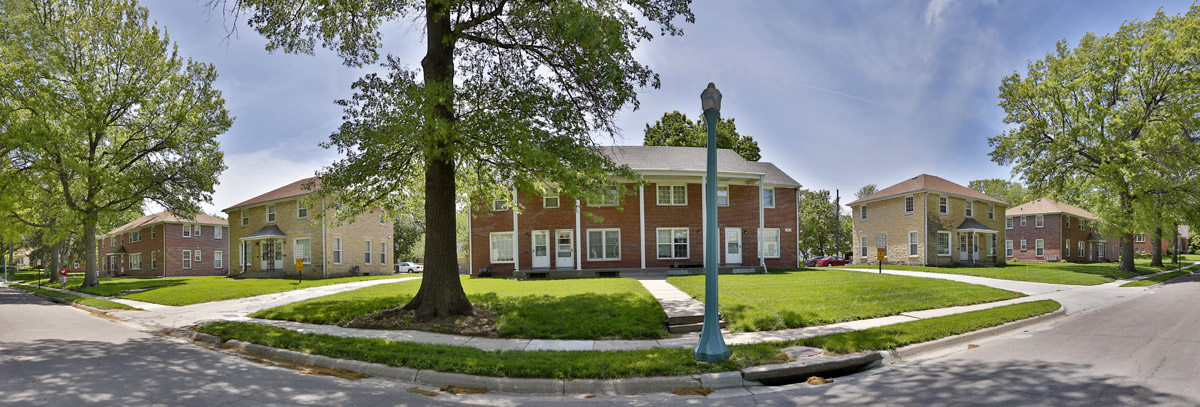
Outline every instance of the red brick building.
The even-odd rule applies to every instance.
[[[1135,254],[1151,254],[1155,238],[1153,233],[1135,234],[1133,244]],[[1187,251],[1190,243],[1188,235],[1189,229],[1188,225],[1179,225],[1178,246],[1181,252]],[[1170,253],[1174,250],[1174,238],[1169,229],[1163,231],[1163,240],[1160,242],[1163,255]]]
[[[514,199],[472,205],[469,247],[472,275],[487,267],[498,275],[522,277],[559,277],[612,276],[655,269],[677,274],[703,273],[704,192],[706,149],[693,147],[617,146],[605,150],[619,165],[627,165],[642,175],[645,185],[625,184],[629,193],[602,203],[580,203],[565,196],[516,191]],[[751,272],[798,267],[797,222],[797,191],[801,185],[770,163],[747,161],[731,150],[718,149],[717,227],[720,232],[720,272]],[[513,210],[510,201],[515,201],[517,210]]]
[[[224,275],[228,273],[230,257],[228,253],[229,230],[226,220],[200,213],[195,219],[185,219],[165,211],[137,219],[100,236],[97,241],[100,275],[156,276],[203,276]]]
[[[1006,215],[1006,230],[1005,255],[1008,261],[1029,262],[1056,262],[1060,261],[1079,262],[1116,261],[1119,257],[1119,244],[1116,238],[1111,241],[1100,235],[1098,217],[1083,209],[1046,198],[1042,198],[1009,209]]]

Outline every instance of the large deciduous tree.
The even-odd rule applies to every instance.
[[[425,36],[425,54],[417,69],[390,55],[381,65],[385,73],[367,75],[354,84],[355,96],[342,102],[346,121],[324,146],[338,149],[346,158],[321,171],[323,190],[354,210],[413,196],[424,196],[426,273],[418,293],[404,308],[415,311],[416,321],[473,312],[456,274],[455,203],[460,191],[477,204],[516,190],[542,191],[551,183],[564,195],[583,199],[601,197],[612,176],[639,180],[634,172],[617,166],[600,149],[595,136],[615,133],[614,114],[627,106],[637,107],[638,88],[659,86],[658,76],[632,56],[634,48],[654,35],[643,23],[656,24],[663,35],[681,34],[675,19],[694,20],[687,0],[576,1],[452,0],[398,1],[213,0],[249,14],[248,23],[269,40],[268,49],[296,53],[313,53],[317,44],[336,51],[348,66],[376,63],[384,46],[381,28],[390,22],[412,22]]]
[[[1155,163],[1172,154],[1196,163],[1200,122],[1200,59],[1194,52],[1200,45],[1200,8],[1195,6],[1184,15],[1168,16],[1160,12],[1148,21],[1125,22],[1115,33],[1105,36],[1085,35],[1073,49],[1065,40],[1043,59],[1031,62],[1025,75],[1017,73],[1003,79],[1000,89],[1001,106],[1007,113],[1004,121],[1012,128],[990,139],[992,161],[1011,166],[1035,195],[1052,194],[1084,197],[1085,204],[1123,238],[1120,269],[1134,272],[1132,237],[1147,226],[1136,212],[1153,197],[1143,186],[1156,184]]]
[[[1007,203],[1011,206],[1016,206],[1028,202],[1032,199],[1027,189],[1019,182],[1010,181],[996,178],[994,179],[985,179],[969,181],[968,188],[972,189],[984,194],[1001,200]]]
[[[43,185],[47,195],[60,202],[80,225],[88,263],[84,287],[98,285],[96,241],[97,224],[110,215],[140,209],[147,200],[186,216],[199,212],[200,201],[209,201],[219,173],[225,168],[216,137],[232,125],[219,91],[211,86],[217,75],[212,65],[182,59],[166,34],[148,21],[148,11],[132,0],[0,0],[0,57],[6,68],[0,71],[0,98],[8,109],[4,139],[15,169],[54,181]]]
[[[814,256],[835,255],[840,255],[850,250],[852,229],[851,216],[839,216],[839,208],[831,198],[830,192],[826,190],[813,191],[801,190],[798,207],[799,213],[799,224],[798,243],[802,255],[808,259]]]
[[[686,115],[678,111],[665,113],[663,117],[652,125],[647,124],[644,133],[644,145],[651,146],[672,146],[707,147],[707,124],[702,115],[697,122],[691,121]],[[732,149],[748,161],[757,161],[761,159],[760,149],[756,141],[750,136],[738,134],[733,118],[720,117],[716,127],[716,140],[717,148]]]
[[[877,192],[877,184],[868,184],[861,187],[858,191],[854,192],[857,199],[861,199],[874,193]]]

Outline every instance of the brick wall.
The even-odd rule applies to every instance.
[[[961,263],[963,259],[960,236],[966,236],[968,251],[972,250],[971,241],[978,239],[978,262],[1003,262],[1004,214],[1006,207],[999,205],[993,205],[993,219],[988,219],[989,203],[972,200],[973,210],[971,218],[983,225],[996,231],[996,255],[991,257],[991,233],[960,233],[956,230],[967,218],[965,208],[967,200],[959,197],[921,191],[911,194],[867,203],[867,220],[861,219],[861,205],[852,206],[853,228],[853,263],[858,264],[877,264],[876,247],[877,234],[886,233],[887,244],[885,264],[927,265],[947,265]],[[938,255],[939,232],[949,232],[949,255]],[[910,255],[909,233],[917,232],[917,256]],[[949,213],[942,214],[939,199],[946,195]],[[907,213],[905,205],[905,197],[913,197],[913,212]],[[862,241],[863,236],[867,240],[866,256],[863,256]],[[968,253],[968,260],[974,254]]]
[[[158,223],[141,229],[141,240],[136,242],[129,241],[129,234],[125,233],[115,236],[115,241],[111,245],[109,238],[98,239],[97,244],[99,256],[98,264],[101,275],[158,276],[165,275],[169,277],[178,276],[213,276],[226,274],[230,266],[230,256],[228,246],[229,228],[225,226],[209,225],[201,225],[200,236],[182,237],[183,224],[175,223]],[[192,250],[192,268],[183,269],[182,258],[183,250]],[[129,260],[131,254],[141,254],[141,267],[135,269]],[[218,250],[222,253],[222,263],[219,268],[215,263],[215,254]],[[109,254],[121,246],[125,246],[126,254]],[[195,250],[201,251],[201,261],[195,261]],[[222,230],[221,238],[216,238],[215,230],[219,226]]]
[[[1007,258],[1011,261],[1024,262],[1035,262],[1058,261],[1063,259],[1063,224],[1060,214],[1047,214],[1042,216],[1044,224],[1040,228],[1036,226],[1036,220],[1039,215],[1025,215],[1013,217],[1013,229],[1007,230],[1008,237],[1013,243],[1013,256]],[[1036,239],[1042,239],[1044,243],[1044,251],[1043,256],[1036,256]],[[1022,250],[1020,245],[1023,238],[1026,243],[1026,249]],[[1022,217],[1026,221],[1025,226],[1021,225]],[[1076,241],[1077,237],[1072,237],[1072,245]]]

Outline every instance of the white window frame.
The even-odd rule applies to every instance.
[[[561,199],[557,188],[547,188],[546,193],[543,197],[543,208],[551,209],[552,208],[559,208],[561,203]],[[550,200],[553,200],[554,204],[553,205],[549,204]]]
[[[190,238],[191,236],[191,225],[189,224],[183,224],[181,225],[182,233],[182,237],[185,238]]]
[[[249,218],[248,211],[244,209],[242,210],[241,211],[241,225],[246,227],[249,223]]]
[[[1021,216],[1020,219],[1020,226],[1024,227],[1027,226],[1027,220],[1028,216]]]
[[[658,206],[687,206],[687,184],[656,184],[656,202]],[[664,191],[666,191],[666,202],[664,202]],[[682,195],[682,200],[679,199],[680,192]]]
[[[373,240],[365,240],[364,264],[372,264],[373,248]]]
[[[276,208],[275,204],[267,204],[266,207],[266,211],[265,215],[266,223],[273,223],[277,220]]]
[[[1006,240],[1005,243],[1005,253],[1006,257],[1013,257],[1014,255],[1014,249],[1013,240]]]
[[[1065,239],[1064,250],[1064,258],[1066,257],[1070,257],[1071,255],[1071,240],[1069,239]]]
[[[157,269],[157,252],[153,251],[151,252],[150,253],[150,260],[151,270],[153,270]]]
[[[202,234],[202,225],[198,224],[194,224],[193,227],[193,237],[200,237]]]
[[[781,252],[781,243],[782,237],[779,228],[764,228],[763,245],[763,258],[780,258]],[[774,239],[769,237],[774,233]]]
[[[213,262],[214,264],[214,268],[219,269],[223,268],[223,251],[219,250],[215,250],[213,254],[214,258]]]
[[[948,197],[944,196],[939,196],[939,214],[949,214],[950,210],[949,204]]]
[[[988,240],[990,243],[988,252],[988,256],[995,256],[996,252],[997,242],[998,238],[996,234],[990,234]]]
[[[1070,216],[1062,215],[1062,217],[1064,220],[1064,227],[1066,228],[1070,228],[1071,226],[1071,219],[1074,217]]]
[[[1086,221],[1081,218],[1077,220],[1077,222],[1079,230],[1085,230],[1086,228]]]
[[[915,200],[914,196],[905,196],[904,199],[904,214],[911,214],[915,212]]]
[[[620,197],[616,188],[610,188],[605,191],[602,202],[598,202],[588,201],[587,204],[588,207],[613,207],[617,206],[620,202]]]
[[[1006,220],[1005,228],[1008,229],[1013,229],[1014,227],[1014,222],[1012,217],[1007,217]]]
[[[621,241],[619,228],[599,228],[595,229],[588,229],[585,231],[587,238],[587,255],[588,261],[617,261],[621,260]],[[592,257],[591,244],[592,236],[592,232],[601,232],[601,238],[602,257],[598,258]],[[606,242],[609,233],[615,233],[617,237],[616,257],[610,257],[611,253],[608,253]]]
[[[156,240],[157,232],[157,228],[152,226],[150,229],[151,240]]]
[[[1035,239],[1035,257],[1044,257],[1045,253],[1044,250],[1044,239]]]
[[[505,211],[510,209],[510,206],[505,198],[499,198],[493,201],[492,210],[495,211]]]
[[[1145,234],[1136,234],[1135,237],[1134,242],[1137,243],[1145,243],[1146,241]]]
[[[1020,250],[1023,252],[1027,251],[1027,239],[1023,238],[1020,242]]]
[[[1085,242],[1081,240],[1077,242],[1078,250],[1078,256],[1082,257],[1086,257],[1086,255]]]
[[[908,233],[909,243],[908,241],[909,249],[909,257],[919,257],[919,231],[909,231]]]
[[[493,232],[489,234],[489,255],[490,263],[496,264],[507,263],[514,263],[515,255],[513,252],[513,245],[514,233],[510,231],[511,232]],[[508,251],[510,255],[507,259],[499,258],[501,248]],[[508,241],[503,243],[497,244],[497,238],[508,236]]]
[[[333,264],[342,264],[342,258],[343,246],[341,237],[333,237],[333,246],[332,250],[333,254]]]
[[[194,262],[198,263],[202,262],[202,250],[196,249],[194,251],[193,249],[193,254]]]
[[[297,200],[297,219],[304,219],[308,217],[308,208],[301,200]]]
[[[223,231],[221,226],[214,226],[214,239],[222,239],[223,235]]]
[[[731,201],[730,196],[730,188],[728,185],[722,186],[717,186],[716,201],[718,206],[730,206]],[[724,203],[722,203],[722,199],[724,199]]]
[[[860,236],[860,257],[865,258],[867,257],[868,237],[864,235],[865,236]]]
[[[304,237],[306,238],[293,238],[293,256],[295,253],[295,248],[300,247],[299,242],[302,241],[306,241],[308,252],[307,256],[300,257],[298,258],[303,259],[304,264],[312,264],[312,242],[311,238]]]
[[[762,204],[764,208],[776,208],[776,200],[775,187],[769,188],[762,188],[763,198]],[[769,204],[767,203],[769,199]]]
[[[966,217],[970,217],[973,218],[973,202],[971,201],[965,201],[964,207],[965,211],[964,212]]]
[[[387,261],[387,241],[382,241],[378,243],[380,244],[379,255],[380,255],[379,262],[380,265],[384,265],[388,264]]]
[[[182,269],[192,269],[192,250],[182,250]]]
[[[141,270],[141,264],[142,266],[141,257],[141,253],[130,253],[129,256],[129,266],[130,270]]]
[[[951,233],[947,231],[937,231],[937,255],[940,257],[950,257],[952,252],[951,248],[952,242],[951,243],[952,238]],[[945,244],[943,248],[943,237],[945,238],[944,242]]]
[[[860,216],[860,220],[866,220],[867,218],[867,209],[866,204],[862,204],[864,205],[861,205],[859,210]]]
[[[988,219],[990,220],[994,220],[995,218],[995,205],[989,203],[988,206]]]
[[[656,228],[656,253],[657,259],[690,259],[690,229],[686,227],[670,227],[668,228]],[[681,244],[685,247],[685,257],[675,257],[675,252],[676,246]],[[686,239],[683,243],[678,243],[674,241],[676,232],[683,231]],[[663,258],[661,250],[664,245],[670,246],[670,250],[671,256]],[[668,241],[664,243],[662,240],[662,232],[670,232],[668,236]]]
[[[1035,220],[1035,228],[1040,228],[1044,227],[1045,224],[1044,219],[1044,215],[1036,215]]]

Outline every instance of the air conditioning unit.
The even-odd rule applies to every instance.
[[[1047,256],[1047,260],[1050,261],[1055,261],[1059,260],[1058,257],[1059,256]]]

